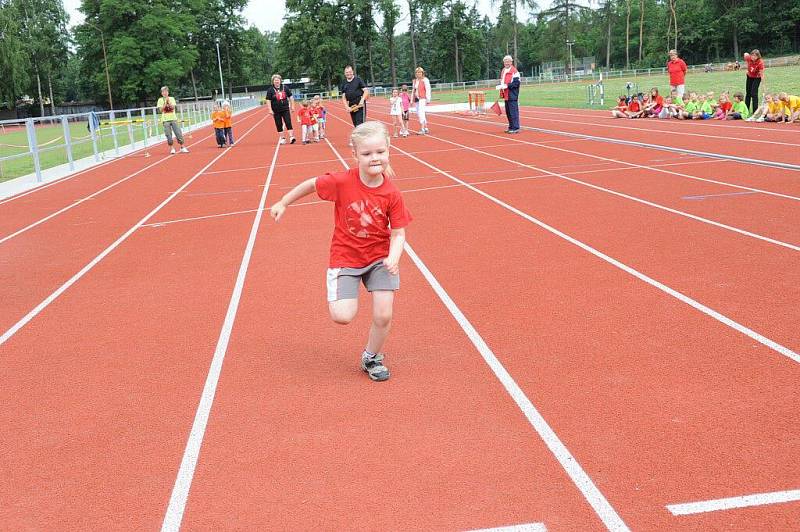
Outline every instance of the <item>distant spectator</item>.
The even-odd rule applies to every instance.
[[[758,97],[758,93],[759,87],[763,79],[764,67],[764,62],[758,49],[754,49],[752,52],[744,54],[744,58],[747,64],[747,75],[745,99],[744,102],[748,109],[755,111],[759,105],[760,101]]]
[[[685,62],[679,58],[677,50],[669,50],[669,60],[667,63],[667,68],[670,78],[670,89],[676,91],[679,97],[683,97],[685,90],[685,76],[688,70]]]

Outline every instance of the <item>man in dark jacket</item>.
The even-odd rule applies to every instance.
[[[506,55],[503,59],[504,67],[500,75],[500,83],[497,87],[500,92],[500,97],[505,100],[505,106],[509,127],[506,133],[514,134],[518,133],[520,128],[519,117],[519,106],[518,102],[520,85],[520,74],[513,64],[513,59],[510,55]]]

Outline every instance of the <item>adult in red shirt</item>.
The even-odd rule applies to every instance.
[[[744,53],[744,59],[747,65],[747,73],[745,103],[746,107],[753,113],[759,106],[758,90],[763,78],[764,66],[764,62],[758,49],[754,49],[751,53]]]
[[[667,63],[666,67],[670,77],[670,89],[676,91],[677,95],[682,99],[685,91],[685,76],[688,70],[685,62],[679,58],[677,50],[669,50],[669,60]]]

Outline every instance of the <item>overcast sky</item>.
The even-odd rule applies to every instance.
[[[253,0],[244,11],[244,15],[248,21],[263,31],[280,31],[284,14],[285,0],[268,0],[269,8],[264,7],[267,2],[263,0]],[[83,21],[83,14],[78,11],[81,0],[64,0],[64,5],[70,17],[70,27]],[[477,0],[476,3],[480,12],[489,15],[493,21],[496,17],[492,14],[497,10],[490,7],[491,0]],[[398,27],[398,31],[405,31],[407,27],[407,17],[404,10],[403,16],[404,20]],[[407,3],[403,0],[400,4],[403,8],[407,8]]]

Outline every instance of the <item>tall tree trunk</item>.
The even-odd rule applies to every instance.
[[[410,18],[409,25],[409,29],[412,53],[412,72],[418,65],[416,49],[416,33],[415,35],[416,27],[416,4],[414,0],[408,0],[409,14]]]
[[[52,85],[51,76],[49,72],[48,74],[48,79],[49,93],[51,109],[51,116],[55,116],[56,115],[54,103],[54,98]]]
[[[738,32],[738,28],[736,23],[734,21],[733,30],[733,39],[734,57],[737,61],[739,58],[739,49]]]
[[[674,40],[673,49],[678,49],[678,33],[677,12],[676,5],[678,0],[670,0],[670,8],[672,13],[672,17],[674,25]]]
[[[611,5],[612,5],[610,0],[606,0],[607,22],[607,35],[606,58],[606,68],[610,70],[611,45],[612,35],[612,22],[613,22]]]
[[[196,82],[194,74],[193,69],[190,70],[193,89],[195,100],[197,103],[199,100],[197,90]]]
[[[395,44],[394,40],[393,29],[390,33],[388,41],[389,49],[390,61],[390,65],[392,84],[393,87],[397,87],[397,79],[395,49]]]
[[[513,63],[516,68],[518,61],[518,33],[517,22],[518,24],[517,15],[517,8],[518,0],[513,0]]]
[[[35,67],[35,71],[37,84],[38,96],[40,107],[40,116],[43,117],[45,116],[43,99],[42,94],[41,82],[39,69],[37,64]]]
[[[640,0],[640,20],[639,43],[639,53],[638,58],[640,64],[643,59],[643,38],[644,34],[643,30],[644,22],[644,0]]]
[[[626,0],[627,15],[626,16],[626,70],[630,70],[630,22],[631,14],[632,0]]]

